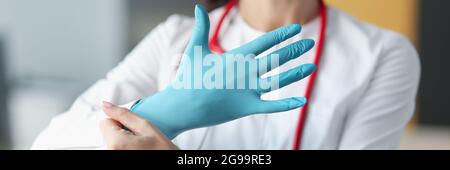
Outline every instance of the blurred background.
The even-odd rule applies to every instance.
[[[192,15],[195,0],[41,0],[37,1],[23,0],[0,0],[0,149],[28,149],[36,137],[48,124],[51,118],[65,111],[77,96],[113,67],[154,27],[173,13]],[[327,0],[328,3],[348,12],[365,21],[400,32],[409,38],[416,46],[420,53],[422,64],[422,79],[418,99],[418,105],[415,117],[410,124],[402,140],[401,149],[450,149],[450,107],[446,107],[450,97],[450,50],[446,42],[450,37],[450,1],[446,0]],[[223,0],[212,0],[208,6],[211,10],[216,6],[222,4]]]

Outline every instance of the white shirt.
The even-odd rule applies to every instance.
[[[361,22],[330,6],[328,10],[328,21],[325,46],[312,96],[309,100],[309,111],[302,142],[301,149],[397,149],[403,130],[414,112],[416,95],[420,74],[420,65],[417,52],[408,40],[396,33]],[[194,23],[194,18],[177,15],[173,15],[155,29],[114,69],[103,79],[99,81],[79,97],[67,112],[53,119],[47,129],[42,132],[33,145],[32,149],[102,149],[105,145],[99,129],[99,122],[106,117],[101,108],[102,101],[110,101],[118,105],[129,104],[136,100],[155,93],[167,86],[176,71],[177,62],[189,40]],[[299,113],[298,109],[281,113],[250,116],[216,126],[191,130],[179,135],[173,142],[183,149],[292,149]],[[224,22],[220,38],[221,43],[226,50],[238,47],[264,33],[251,28],[234,9]],[[297,96],[304,96],[309,77],[286,87],[263,96],[264,99],[278,99]],[[303,26],[302,33],[273,48],[269,52],[283,47],[300,39],[308,38],[318,40],[319,18],[315,20]],[[284,72],[301,64],[314,62],[315,48],[306,54],[280,67],[274,73]],[[223,10],[221,7],[210,14],[211,26],[215,25]]]

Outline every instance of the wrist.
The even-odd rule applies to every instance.
[[[155,148],[167,150],[177,150],[179,149],[175,144],[171,142],[171,140],[156,127],[154,125],[150,124],[153,130],[152,133],[145,137],[148,138],[148,141],[153,141],[148,144],[150,144],[150,148]]]
[[[159,106],[155,104],[158,99],[154,99],[154,97],[149,97],[138,100],[131,106],[130,111],[138,115],[143,118],[147,121],[152,124],[152,126],[160,132],[165,137],[171,140],[175,138],[181,132],[175,128],[171,126],[166,123],[164,123],[158,115],[160,115],[164,114],[163,112],[159,110]]]

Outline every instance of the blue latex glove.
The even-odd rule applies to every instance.
[[[215,125],[223,123],[254,114],[282,112],[298,108],[302,106],[306,103],[306,99],[302,97],[294,98],[289,98],[276,101],[265,101],[261,99],[261,95],[272,90],[265,88],[252,88],[248,85],[244,88],[227,89],[229,82],[224,80],[221,85],[225,88],[183,88],[175,87],[174,83],[168,86],[165,90],[143,99],[132,107],[131,111],[139,115],[149,121],[161,130],[168,138],[172,139],[181,133],[187,130]],[[213,69],[222,69],[229,61],[225,60],[228,54],[241,54],[245,55],[252,54],[256,56],[276,45],[301,32],[301,26],[296,24],[283,27],[266,34],[247,44],[223,54],[207,55],[212,54],[208,47],[209,31],[209,20],[207,12],[201,5],[197,5],[195,11],[196,25],[190,42],[187,47],[177,74],[176,80],[182,79],[183,75],[188,74],[190,71],[197,72],[185,62],[194,63],[198,58],[193,57],[195,47],[202,47],[202,54],[203,60],[212,59],[207,57],[214,57],[225,62],[223,65],[219,64],[207,66],[202,66],[202,74]],[[265,78],[265,80],[277,80],[279,89],[283,87],[300,80],[311,74],[315,69],[315,65],[311,64],[305,64],[276,76]],[[301,40],[272,53],[280,56],[278,61],[280,65],[300,56],[309,50],[314,46],[314,40]],[[260,76],[276,67],[269,64],[265,68],[259,67],[240,72],[235,74],[234,81],[247,80],[255,76],[261,80]],[[260,61],[264,59],[270,59],[272,55],[268,55],[261,58],[251,58],[251,60]],[[275,85],[273,81],[268,81],[270,85]],[[190,85],[194,86],[195,82]]]

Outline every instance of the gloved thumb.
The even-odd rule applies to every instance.
[[[188,46],[188,49],[192,49],[196,46],[202,46],[202,48],[208,48],[210,24],[208,13],[202,5],[198,4],[195,7],[195,25],[192,36],[191,40]]]
[[[305,105],[307,101],[306,98],[302,97],[293,97],[295,98],[290,98],[273,101],[262,101],[257,108],[257,113],[274,113],[287,111],[291,110],[296,109]]]

